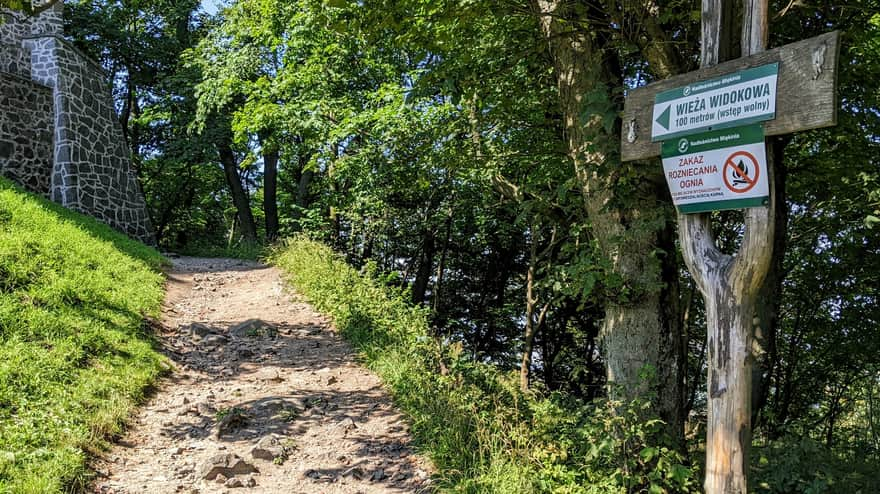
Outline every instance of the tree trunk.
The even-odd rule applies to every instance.
[[[445,221],[445,234],[441,249],[441,253],[436,272],[434,287],[432,295],[432,311],[435,317],[438,314],[441,306],[441,296],[443,285],[446,264],[451,237],[453,218],[453,207],[450,205],[447,212],[447,217]]]
[[[415,304],[420,304],[424,302],[426,295],[427,289],[430,279],[435,248],[435,236],[433,230],[425,226],[422,236],[422,245],[419,254],[419,260],[418,267],[412,290],[412,302]]]
[[[327,171],[328,187],[331,198],[331,203],[329,207],[328,216],[331,223],[331,240],[333,245],[337,247],[341,247],[340,243],[341,231],[341,221],[339,217],[339,211],[336,205],[340,200],[340,194],[339,185],[335,176],[335,168],[340,155],[339,143],[336,142],[330,145],[331,159],[327,166]]]
[[[229,141],[225,139],[221,139],[216,145],[219,157],[224,169],[225,177],[231,193],[234,205],[236,209],[240,228],[243,236],[246,241],[250,243],[256,243],[256,228],[248,197],[242,185],[241,179],[238,168],[238,164]]]
[[[537,303],[537,298],[534,293],[535,276],[538,262],[537,247],[538,240],[536,232],[535,222],[532,222],[530,229],[530,237],[529,262],[527,271],[525,301],[525,320],[523,350],[520,369],[520,387],[523,392],[528,391],[530,379],[530,373],[532,358],[534,340],[537,329],[537,325],[535,319],[535,307]],[[546,311],[546,307],[542,312],[542,318]]]
[[[309,194],[309,187],[314,175],[314,171],[310,169],[305,169],[311,157],[310,153],[304,154],[300,152],[298,156],[298,165],[300,172],[295,195],[294,203],[295,207],[292,213],[293,225],[294,231],[300,231],[302,228],[299,222],[303,214],[303,210],[308,209],[310,203]]]
[[[710,494],[745,494],[748,488],[747,478],[751,440],[752,356],[752,335],[757,296],[771,264],[776,196],[770,179],[770,206],[746,209],[744,237],[736,257],[724,254],[716,246],[708,214],[679,215],[681,245],[684,259],[705,300],[707,324],[708,370],[708,405],[705,493]],[[702,0],[702,42],[701,67],[716,65],[734,35],[724,17],[725,7],[729,7],[730,0]],[[746,56],[764,49],[767,38],[767,0],[747,0],[743,14],[742,55]],[[773,176],[772,150],[767,151],[768,178]]]
[[[277,180],[279,153],[277,146],[271,143],[271,138],[262,134],[260,139],[263,153],[264,169],[264,176],[263,205],[265,220],[265,236],[267,242],[272,242],[276,240],[278,236],[279,223],[277,205]]]
[[[684,341],[679,323],[677,293],[678,279],[671,233],[673,225],[664,219],[665,212],[657,206],[666,195],[661,169],[620,163],[608,157],[619,155],[619,122],[605,122],[609,118],[616,118],[622,102],[614,96],[616,88],[622,88],[621,72],[612,43],[600,29],[590,33],[590,22],[602,12],[577,13],[584,6],[561,0],[532,0],[543,34],[549,45],[560,98],[568,154],[574,165],[585,202],[585,207],[601,252],[610,267],[609,277],[619,281],[620,293],[610,293],[602,334],[609,388],[614,396],[627,400],[642,395],[654,396],[654,410],[666,423],[673,438],[683,439],[684,378],[686,374]],[[638,177],[636,187],[618,187],[615,177],[630,174]],[[667,255],[651,256],[659,250],[665,250]],[[625,200],[618,200],[617,193],[626,194]]]

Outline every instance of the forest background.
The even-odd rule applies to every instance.
[[[366,267],[429,313],[431,335],[475,361],[516,373],[522,390],[583,404],[608,398],[608,375],[615,376],[610,397],[648,399],[650,414],[662,418],[668,444],[697,466],[705,428],[706,337],[703,304],[676,247],[675,216],[658,161],[619,162],[620,116],[625,90],[698,67],[700,4],[692,1],[624,2],[452,0],[317,1],[238,0],[207,14],[197,1],[141,0],[106,2],[90,0],[66,2],[66,35],[101,62],[113,77],[116,101],[161,247],[185,253],[255,255],[261,246],[299,233],[326,242],[356,267]],[[880,460],[880,303],[880,162],[880,3],[869,0],[840,3],[771,2],[771,48],[833,30],[842,31],[838,126],[772,139],[778,157],[776,192],[785,205],[778,221],[775,260],[758,315],[753,418],[756,448],[755,463],[772,461],[767,489],[783,492],[836,491],[864,466],[867,472]],[[742,228],[741,212],[713,214],[719,244],[730,253],[737,248]]]

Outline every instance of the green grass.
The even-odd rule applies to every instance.
[[[143,316],[157,316],[163,294],[162,258],[155,250],[132,240],[95,221],[23,192],[0,178],[0,492],[25,493],[50,493],[74,490],[88,480],[87,456],[105,445],[105,440],[118,432],[134,406],[152,382],[168,367],[165,360],[155,349]]]

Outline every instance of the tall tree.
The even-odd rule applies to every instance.
[[[567,149],[582,191],[586,210],[607,271],[609,293],[602,336],[608,379],[614,393],[626,398],[648,393],[654,396],[655,408],[676,438],[683,436],[685,345],[679,322],[678,305],[678,278],[671,217],[663,179],[658,169],[619,161],[620,126],[617,116],[621,108],[624,68],[613,38],[614,9],[603,10],[598,3],[552,0],[534,0],[531,5],[549,47],[557,83]],[[665,65],[656,65],[655,70],[664,70]]]

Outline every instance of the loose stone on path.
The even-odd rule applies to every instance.
[[[95,493],[135,494],[252,492],[257,493],[382,493],[431,492],[429,463],[412,451],[403,416],[395,409],[377,377],[356,364],[353,350],[333,331],[326,318],[286,291],[277,270],[255,263],[229,259],[176,258],[169,280],[159,339],[177,369],[160,383],[157,392],[137,414],[124,437],[92,465],[101,475],[91,487]]]

